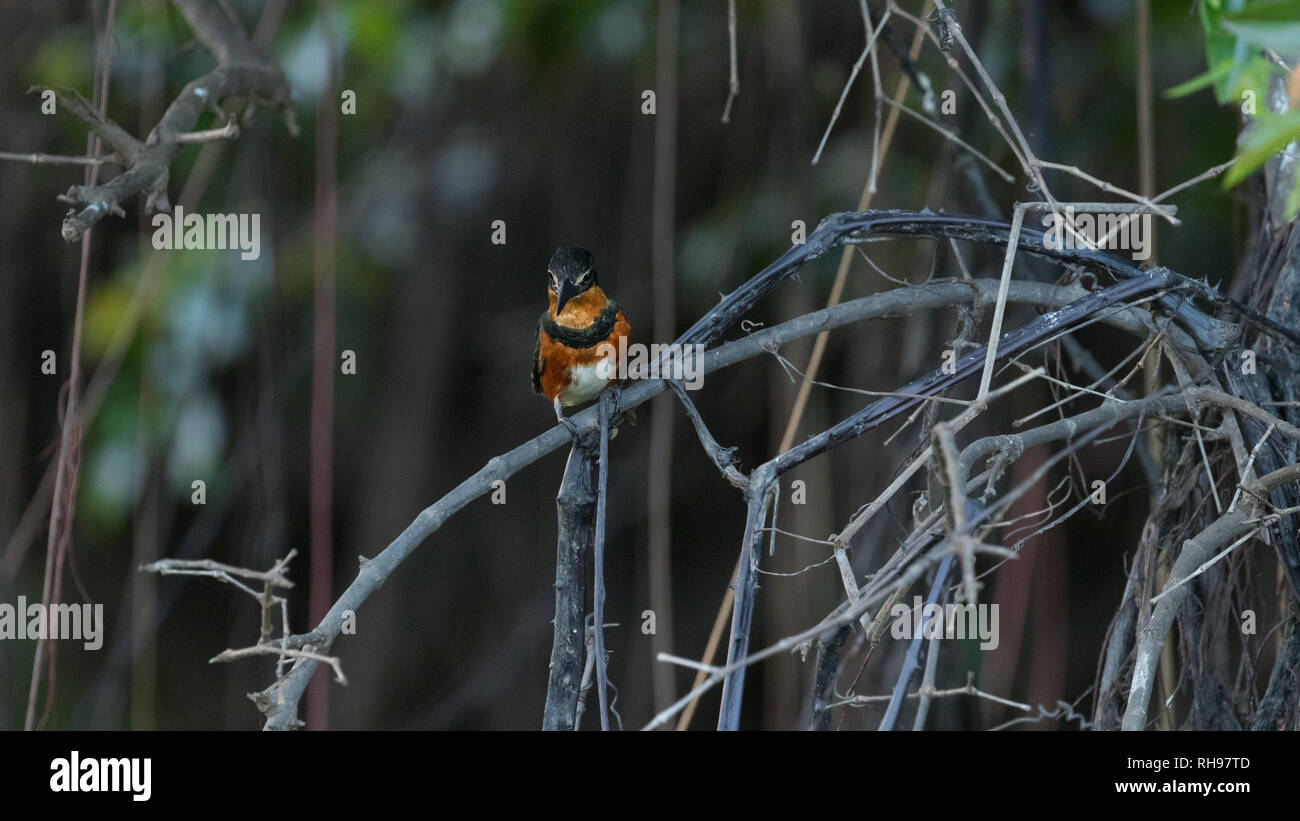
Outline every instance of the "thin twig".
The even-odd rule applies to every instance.
[[[259,655],[273,655],[312,660],[329,664],[334,670],[336,683],[346,686],[348,682],[343,672],[340,660],[336,657],[309,651],[282,648],[274,644],[260,644],[248,647],[236,649],[227,649],[210,659],[208,663],[221,663]]]
[[[231,116],[225,125],[219,128],[190,132],[186,132],[176,135],[175,140],[178,144],[186,145],[197,144],[219,140],[237,138],[241,133],[235,117]]]
[[[728,0],[728,29],[729,51],[729,90],[721,119],[722,123],[729,123],[732,105],[739,93],[740,87],[738,74],[737,53],[736,0]]]
[[[10,152],[0,152],[0,160],[13,161],[35,164],[99,165],[105,163],[121,164],[121,158],[115,153],[100,157],[73,155],[55,155],[39,153],[26,154]]]
[[[606,514],[606,497],[609,466],[609,455],[608,451],[610,406],[613,400],[611,393],[605,392],[599,399],[600,432],[598,450],[599,455],[594,544],[593,596],[595,665],[597,677],[598,699],[602,732],[609,730],[607,695],[607,661],[604,640],[604,623],[603,619],[605,599],[604,568],[604,557]]]
[[[817,165],[834,126],[839,117],[845,101],[852,86],[872,49],[877,37],[891,13],[887,11],[873,31],[866,0],[859,0],[863,22],[866,32],[866,44],[858,59],[853,65],[850,75],[845,84],[817,149],[812,160],[812,165]],[[872,173],[874,177],[874,163]]]

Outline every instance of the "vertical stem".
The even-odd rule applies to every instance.
[[[150,573],[136,573],[131,580],[131,643],[129,728],[133,730],[152,730],[156,728],[158,671],[155,637],[158,620],[158,575]],[[155,395],[147,369],[140,376],[137,434],[138,461],[143,479],[132,520],[132,565],[137,567],[154,562],[159,558],[160,511],[162,506],[162,476],[155,466],[150,431],[157,422],[154,409]],[[147,52],[140,55],[148,68],[140,73],[139,133],[146,134],[161,117],[165,106],[163,95],[163,62],[158,56]],[[138,223],[140,260],[148,260],[154,252],[150,239],[151,229],[149,214],[140,213]],[[141,9],[148,15],[165,15],[167,7],[163,0],[146,0]]]
[[[60,438],[47,541],[47,553],[43,589],[43,601],[47,609],[57,605],[60,595],[63,558],[70,532],[72,515],[75,507],[81,431],[80,415],[80,353],[88,272],[91,230],[87,229],[82,236],[81,253],[70,368],[68,396]],[[29,690],[24,728],[29,731],[36,728],[35,712],[41,671],[48,651],[51,689],[47,694],[46,715],[52,702],[54,652],[47,638],[37,642]],[[101,116],[106,110],[110,74],[116,0],[109,0],[103,34],[101,62],[98,67],[96,104]],[[101,148],[100,138],[92,134],[88,136],[87,149],[89,156],[99,156]],[[99,165],[86,168],[84,179],[86,186],[95,186],[99,175]]]
[[[813,688],[813,700],[811,709],[810,730],[827,731],[831,729],[832,710],[830,706],[835,697],[835,683],[838,676],[842,650],[851,630],[848,626],[837,629],[828,641],[818,642],[819,651]]]
[[[732,666],[747,657],[757,585],[757,558],[761,550],[763,531],[775,479],[770,470],[759,468],[750,477],[750,496],[747,520],[735,584],[735,599],[733,607],[731,636],[728,647],[727,665]],[[738,730],[746,668],[742,664],[724,678],[718,724],[718,730]]]
[[[320,0],[318,7],[324,33],[326,59],[323,69],[323,80],[317,100],[314,235],[314,339],[310,447],[310,573],[309,610],[311,623],[318,623],[329,610],[332,598],[333,542],[332,519],[335,338],[335,241],[337,225],[337,97],[335,93],[333,10],[332,0]],[[308,729],[328,729],[329,705],[328,678],[322,675],[313,679],[308,690]]]
[[[1137,64],[1136,68],[1137,112],[1139,147],[1139,193],[1146,198],[1156,195],[1155,184],[1154,124],[1150,56],[1150,0],[1136,0],[1136,28]],[[1143,359],[1143,379],[1146,395],[1151,395],[1159,386],[1160,351],[1158,346],[1152,346]],[[1165,696],[1173,693],[1176,686],[1175,659],[1173,644],[1166,644],[1161,659],[1161,683]],[[1162,462],[1163,426],[1154,425],[1147,435],[1153,458],[1159,466]],[[1166,704],[1160,714],[1161,728],[1167,730],[1172,729],[1172,704]],[[1148,240],[1151,244],[1151,264],[1155,262],[1155,220]],[[1162,587],[1168,574],[1162,569],[1157,581]],[[1153,493],[1150,498],[1153,503],[1155,498]]]
[[[673,339],[676,330],[674,258],[676,122],[677,110],[678,9],[676,0],[664,0],[659,4],[657,64],[657,102],[654,137],[654,175],[651,223],[652,247],[653,339]],[[671,491],[672,483],[674,412],[672,397],[666,394],[654,400],[651,413],[647,497],[650,600],[655,616],[655,632],[652,636],[653,654],[673,652],[671,544]],[[653,664],[653,691],[656,710],[664,709],[675,700],[673,668],[667,664]]]
[[[1150,45],[1150,0],[1136,0],[1137,74],[1137,110],[1139,145],[1139,164],[1140,182],[1139,193],[1144,197],[1150,198],[1156,195],[1156,178],[1153,103]],[[1154,262],[1154,232],[1150,239],[1152,246],[1152,262]]]
[[[571,448],[557,500],[557,562],[555,584],[555,616],[553,624],[553,643],[543,725],[543,730],[573,730],[576,726],[577,703],[583,672],[585,633],[585,570],[587,551],[593,540],[594,530],[593,516],[596,501],[591,482],[589,451],[576,441]]]
[[[609,731],[607,695],[607,664],[603,628],[603,616],[605,596],[604,575],[604,557],[606,514],[606,496],[609,459],[608,453],[610,393],[606,392],[599,398],[600,429],[599,452],[599,470],[596,509],[596,524],[594,538],[593,598],[595,667],[597,678],[601,730]]]
[[[912,638],[901,670],[892,693],[890,702],[879,729],[881,731],[888,731],[893,729],[897,721],[903,699],[911,679],[917,670],[920,651],[924,640],[925,627],[926,623],[923,619],[921,629]],[[938,570],[925,604],[938,604],[946,588],[955,557],[951,554],[944,558]]]

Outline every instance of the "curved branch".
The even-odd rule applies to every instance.
[[[453,515],[479,496],[487,494],[496,480],[504,480],[571,442],[570,433],[558,425],[504,454],[497,456],[424,511],[374,559],[363,559],[357,576],[313,631],[290,638],[286,646],[299,648],[313,645],[319,651],[327,650],[340,633],[344,611],[356,611],[408,555]],[[944,307],[975,299],[991,299],[1000,284],[997,280],[977,280],[969,282],[932,283],[920,288],[902,288],[867,296],[802,316],[706,352],[703,373],[708,374],[820,332],[862,320],[903,316],[912,311]],[[312,659],[302,659],[287,674],[253,699],[267,716],[265,729],[289,729],[295,726],[298,702],[317,664]],[[1011,282],[1008,299],[1042,307],[1061,307],[1075,302],[1085,291],[1077,286],[1060,286],[1034,282]],[[621,391],[619,412],[635,408],[667,389],[663,380],[645,380]],[[1124,308],[1108,314],[1103,321],[1129,331],[1145,335],[1148,331],[1141,309]],[[582,436],[598,429],[597,411],[593,406],[569,417]]]
[[[764,296],[814,258],[837,246],[865,241],[877,233],[955,238],[991,244],[1006,243],[1011,227],[994,221],[910,211],[870,211],[834,214],[825,218],[804,244],[796,245],[725,298],[676,340],[678,345],[713,343]],[[1054,317],[1043,317],[1003,336],[998,349],[1009,357],[1084,319],[1091,318],[1146,335],[1151,329],[1152,315],[1125,302],[1186,281],[1164,268],[1146,272],[1117,256],[1088,249],[1046,249],[1032,229],[1022,229],[1022,250],[1061,261],[1093,264],[1126,281],[1108,290],[1091,293],[1079,287],[1030,282],[1009,282],[1008,299],[1069,311]],[[363,559],[357,576],[313,631],[288,639],[287,646],[327,650],[338,637],[344,612],[357,610],[407,556],[452,515],[503,480],[570,442],[571,434],[559,425],[494,459],[424,511],[374,559]],[[997,293],[999,281],[938,282],[876,294],[808,314],[707,352],[703,361],[706,374],[801,338],[864,319],[898,316],[976,299],[989,300]],[[902,401],[911,406],[924,400],[915,396],[902,399],[893,397],[871,405],[769,463],[777,475],[892,416],[883,405]],[[318,663],[312,659],[300,659],[288,674],[252,698],[266,717],[265,730],[295,727],[298,702]],[[1207,344],[1219,346],[1235,327],[1212,319],[1177,297],[1167,307],[1186,329],[1166,328],[1171,343],[1189,348]],[[621,412],[638,406],[666,389],[661,380],[644,380],[622,391],[613,424],[621,421]],[[915,394],[942,389],[953,375],[930,374],[899,392]],[[580,435],[598,429],[596,408],[592,407],[570,417]],[[969,362],[984,359],[983,348],[958,361],[958,380],[970,374]],[[728,672],[745,664],[742,656]]]

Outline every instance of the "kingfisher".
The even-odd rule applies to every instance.
[[[626,343],[631,328],[619,304],[608,297],[598,284],[592,254],[585,248],[566,244],[555,251],[548,265],[548,308],[539,318],[532,374],[532,389],[551,401],[558,421],[576,435],[577,427],[563,415],[561,407],[578,405],[597,397],[608,385],[619,382],[617,351]],[[614,348],[600,352],[601,343],[610,343]]]

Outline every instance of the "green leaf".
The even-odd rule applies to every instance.
[[[1215,84],[1228,77],[1233,68],[1233,61],[1229,58],[1225,58],[1207,72],[1168,89],[1164,93],[1165,98],[1176,98],[1185,96],[1201,89]]]
[[[1293,140],[1300,138],[1300,112],[1290,112],[1284,115],[1261,115],[1258,119],[1258,124],[1238,153],[1237,161],[1224,177],[1223,188],[1228,189],[1246,177]]]
[[[1300,175],[1297,175],[1287,199],[1286,208],[1284,219],[1289,222],[1295,218],[1300,211]]]
[[[1281,0],[1277,2],[1250,6],[1239,11],[1223,14],[1220,21],[1223,28],[1243,40],[1258,46],[1267,47],[1283,53],[1300,50],[1300,0]]]
[[[1197,5],[1206,39],[1206,61],[1208,66],[1217,66],[1226,60],[1234,64],[1237,50],[1237,39],[1223,30],[1221,23],[1223,13],[1221,0],[1204,0]],[[1216,97],[1220,103],[1227,103],[1232,99],[1231,72],[1215,81],[1215,89]]]
[[[1228,102],[1241,103],[1245,98],[1244,91],[1253,90],[1257,108],[1265,108],[1269,79],[1274,74],[1280,74],[1282,70],[1271,62],[1261,57],[1256,57],[1248,62],[1234,66],[1234,74],[1227,87]]]
[[[1271,2],[1249,2],[1241,9],[1225,12],[1221,11],[1221,3],[1213,3],[1218,9],[1218,14],[1224,22],[1272,23],[1300,23],[1300,0],[1271,0]]]

